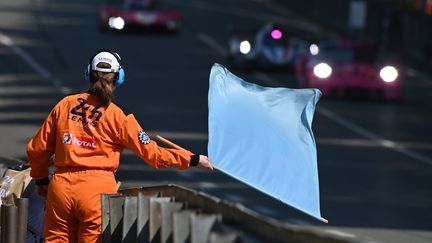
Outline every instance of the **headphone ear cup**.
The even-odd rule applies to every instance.
[[[124,83],[125,73],[123,68],[120,68],[119,72],[118,73],[118,77],[116,81],[115,82],[115,86],[119,86]]]
[[[90,81],[90,74],[91,70],[90,72],[91,65],[89,64],[88,64],[85,72],[85,79],[88,81]]]

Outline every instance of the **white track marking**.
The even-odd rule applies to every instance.
[[[59,93],[57,89],[53,87],[39,86],[9,86],[7,87],[1,87],[0,91],[0,95],[11,95],[30,94],[54,94]]]
[[[349,238],[357,238],[357,236],[349,233],[344,232],[337,230],[323,230],[326,232],[337,236]]]
[[[46,112],[1,112],[0,117],[0,122],[4,122],[10,120],[23,120],[34,119],[38,119],[42,120],[46,118],[47,114]]]
[[[218,52],[218,54],[219,54],[224,57],[227,56],[227,52],[224,46],[219,44],[219,43],[208,35],[204,33],[199,33],[198,35],[198,39],[199,39],[205,43],[209,46],[214,50]]]
[[[5,107],[18,106],[51,106],[57,102],[58,101],[54,99],[40,98],[42,99],[30,98],[1,98],[0,107],[1,108]],[[0,88],[3,89],[3,88],[4,87]]]
[[[318,113],[339,124],[360,135],[369,139],[374,142],[379,144],[383,147],[385,147],[401,153],[407,156],[416,160],[427,164],[432,165],[432,159],[428,157],[414,151],[410,150],[398,143],[384,138],[355,124],[327,109],[320,107],[316,109]]]
[[[317,142],[318,144],[327,145],[346,146],[353,147],[380,147],[383,145],[379,142],[375,142],[368,139],[364,139],[342,138],[330,138],[326,137],[328,138],[317,138]],[[406,148],[418,149],[423,150],[432,150],[432,143],[414,142],[402,141],[398,141],[398,144]]]
[[[32,74],[13,73],[9,73],[7,74],[0,74],[0,84],[12,84],[24,79],[27,81],[32,81],[30,82],[37,81],[43,81],[43,78],[38,74],[30,73]]]
[[[2,33],[0,33],[0,43],[6,46],[15,54],[23,59],[33,70],[39,74],[44,78],[48,79],[55,87],[59,88],[60,92],[64,94],[68,94],[72,92],[72,90],[68,87],[64,86],[62,81],[56,78],[45,68],[36,61],[26,52],[21,48],[14,43],[11,38]]]

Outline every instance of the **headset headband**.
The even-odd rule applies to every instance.
[[[91,57],[87,66],[86,72],[85,74],[86,80],[90,81],[90,75],[91,71],[110,72],[115,73],[116,77],[114,81],[114,85],[118,86],[122,84],[124,82],[125,74],[124,70],[121,64],[121,59],[120,55],[115,52],[108,50],[100,50]],[[110,64],[112,68],[101,68],[96,66],[100,62],[105,62]],[[100,58],[99,62],[94,64],[94,60],[99,54],[103,53],[104,52],[111,54],[110,56],[105,57],[102,55],[98,58]],[[111,56],[114,56],[115,60],[112,60]]]

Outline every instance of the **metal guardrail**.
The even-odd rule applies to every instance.
[[[201,192],[175,185],[166,185],[161,186],[121,189],[118,194],[110,194],[102,195],[102,226],[104,243],[125,242],[168,242],[181,243],[185,242],[200,243],[209,243],[224,242],[228,243],[239,242],[292,242],[305,243],[315,242],[319,243],[354,242],[354,240],[322,233],[318,231],[299,226],[284,224],[280,222],[260,215],[253,211],[246,209],[242,205],[228,202]]]
[[[1,205],[0,216],[0,242],[9,243],[24,243],[26,238],[28,217],[28,207],[29,199],[25,198],[17,198],[17,205],[9,204]]]
[[[185,204],[181,202],[174,202],[173,198],[147,194],[139,191],[136,196],[114,194],[114,195],[102,195],[102,209],[103,215],[102,219],[103,243],[124,242],[191,242],[195,243],[204,242],[219,242],[234,243],[239,238],[235,234],[230,238],[225,239],[221,241],[225,235],[211,231],[220,220],[218,215],[214,214],[204,214],[200,213],[196,210],[184,210]]]
[[[175,185],[165,185],[159,186],[121,189],[118,194],[102,195],[102,237],[104,243],[131,242],[173,242],[177,243],[190,242],[196,243],[207,242],[215,243],[220,242],[228,243],[239,242],[277,242],[320,243],[359,242],[349,238],[330,234],[317,230],[297,225],[285,224],[273,219],[265,217],[236,203],[225,201],[201,192]],[[20,243],[25,241],[27,230],[28,219],[29,199],[21,198],[16,201],[16,205],[2,205],[0,212],[0,243]],[[5,170],[8,166],[16,164],[18,160],[0,157],[0,170]]]

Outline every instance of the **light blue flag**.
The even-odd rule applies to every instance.
[[[311,127],[316,104],[322,93],[317,89],[297,89],[264,87],[247,82],[236,76],[219,64],[214,64],[211,70],[208,101],[209,109],[209,138],[208,149],[209,157],[216,168],[231,176],[320,220],[325,221],[320,214],[316,143]]]

